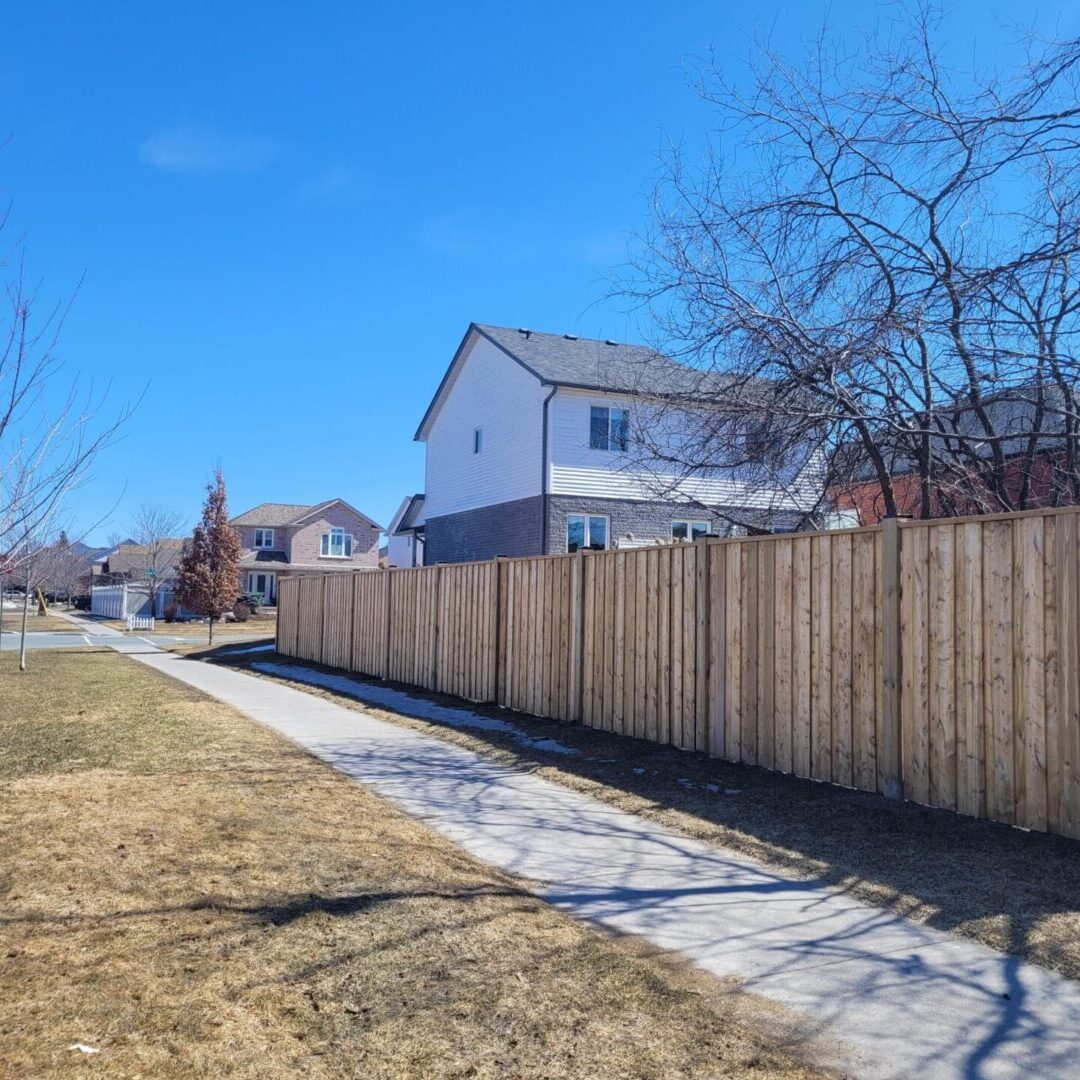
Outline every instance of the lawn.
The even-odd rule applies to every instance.
[[[258,615],[250,618],[245,622],[217,622],[214,626],[214,640],[233,635],[274,637],[276,630],[276,615]],[[159,618],[155,623],[155,633],[204,639],[208,636],[208,624],[203,622],[167,622]],[[124,631],[128,628],[124,620],[100,620],[101,625]]]
[[[482,706],[465,706],[483,715],[512,720],[523,732],[540,740],[553,739],[580,752],[575,756],[545,752],[499,732],[453,729],[389,711],[368,709],[385,719],[439,735],[502,762],[524,768],[703,841],[746,855],[778,871],[835,885],[863,901],[1049,967],[1071,978],[1080,979],[1080,844],[1070,839],[1032,832],[744,766],[583,727]],[[222,661],[238,666],[275,659],[317,670],[320,666],[265,653],[222,657]],[[365,707],[348,697],[306,686],[302,688],[355,708]],[[462,706],[458,699],[410,690],[418,698]]]
[[[575,923],[532,897],[519,882],[480,864],[276,734],[112,651],[42,652],[29,674],[16,675],[11,656],[0,655],[0,875],[4,945],[0,970],[0,1075],[102,1074],[111,1076],[628,1077],[818,1076],[782,1046],[788,1019],[748,995]]]
[[[36,614],[36,608],[32,608],[28,614],[27,621],[27,632],[67,633],[80,634],[84,632],[76,625],[70,621],[52,614],[40,615]],[[5,632],[20,633],[22,626],[22,612],[9,609],[5,609],[3,614],[2,627]]]

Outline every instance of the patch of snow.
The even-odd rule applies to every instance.
[[[719,789],[718,785],[709,783],[705,785],[706,790],[712,793],[718,793]]]
[[[227,656],[268,651],[276,651],[276,643],[271,643],[231,649],[217,652],[218,656]]]
[[[640,775],[646,772],[645,768],[641,767],[634,767],[632,770],[634,773]]]
[[[580,751],[549,738],[535,738],[508,721],[478,715],[468,710],[441,705],[411,696],[399,690],[360,681],[344,676],[315,671],[301,666],[270,662],[257,662],[250,665],[254,670],[335,691],[372,705],[435,723],[454,727],[506,734],[525,747],[544,752],[576,756]]]
[[[736,796],[742,794],[742,789],[725,789],[724,794],[728,796]]]

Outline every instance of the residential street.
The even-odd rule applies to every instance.
[[[1080,1037],[1074,1019],[1080,1012],[1080,987],[1044,969],[853,902],[835,890],[779,875],[534,777],[495,765],[468,751],[266,680],[161,652],[145,642],[110,643],[138,661],[202,690],[277,731],[392,801],[478,858],[530,881],[539,895],[568,913],[683,953],[717,976],[738,978],[744,988],[788,1007],[807,1018],[807,1030],[845,1047],[837,1064],[863,1077],[1011,1077],[1080,1075]]]

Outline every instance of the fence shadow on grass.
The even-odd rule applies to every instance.
[[[746,988],[805,1005],[821,1026],[840,1033],[858,1028],[861,1043],[880,1042],[886,1057],[901,1053],[910,1075],[937,1074],[944,1060],[951,1062],[942,1075],[984,1076],[1012,1058],[1034,1075],[1061,1075],[1080,1054],[1080,1033],[1061,1020],[1070,1006],[1063,1002],[1056,1018],[1045,1014],[1047,995],[1040,989],[1037,1007],[1029,1000],[1038,976],[1012,956],[951,948],[932,933],[884,910],[836,902],[818,887],[834,882],[832,868],[795,880],[774,869],[752,866],[692,839],[653,830],[643,819],[567,796],[530,797],[530,780],[485,757],[478,761],[446,742],[403,743],[399,738],[365,737],[362,745],[318,736],[304,741],[310,751],[428,821],[476,855],[537,883],[537,893],[559,908],[626,933],[647,934],[654,942],[690,953],[717,975],[739,975]],[[943,1000],[952,1006],[949,1017],[939,1017]]]
[[[495,753],[498,759],[527,770],[541,769],[559,780],[690,835],[763,860],[767,865],[848,890],[859,899],[918,919],[935,928],[960,933],[1080,978],[1080,844],[1065,838],[1010,827],[708,757],[585,727],[469,703],[400,686],[400,715],[418,717],[433,704],[456,706],[478,715],[510,722],[529,738],[478,728],[451,728],[454,737]],[[391,684],[348,674],[361,704],[365,685],[383,692]],[[277,656],[220,656],[237,666]],[[578,752],[571,754],[544,751],[546,739]],[[317,665],[281,658],[295,667],[327,672]]]

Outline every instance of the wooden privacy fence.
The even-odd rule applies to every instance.
[[[659,547],[280,580],[277,651],[332,666],[826,781],[1031,828],[1080,837],[1080,510],[1069,509],[966,519],[896,522],[865,529],[719,540]]]

